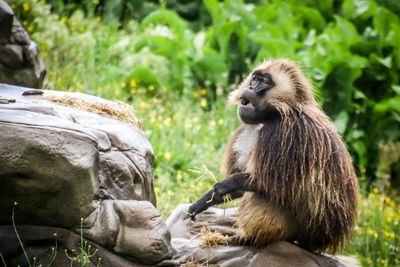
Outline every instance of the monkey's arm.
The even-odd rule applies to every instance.
[[[248,182],[249,174],[241,172],[230,175],[221,181],[215,184],[213,189],[208,192],[200,198],[200,199],[190,206],[188,211],[192,220],[199,213],[207,209],[211,206],[223,203],[224,201],[224,196],[229,193],[231,199],[235,199],[243,196],[245,191],[251,191],[255,193],[256,189],[255,185]]]

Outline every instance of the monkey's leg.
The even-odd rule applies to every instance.
[[[192,220],[199,213],[207,209],[211,206],[223,203],[224,201],[224,195],[230,194],[231,199],[235,199],[243,196],[245,191],[254,191],[256,190],[255,186],[247,182],[250,174],[244,173],[236,173],[227,177],[223,180],[215,184],[213,190],[211,190],[204,195],[197,201],[189,207],[189,213]]]

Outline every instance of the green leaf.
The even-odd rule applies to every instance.
[[[149,86],[153,86],[158,87],[160,84],[160,82],[157,75],[154,73],[152,69],[146,67],[136,66],[138,67],[134,67],[131,73],[130,77],[135,80],[142,86],[148,87]]]
[[[152,25],[160,24],[169,26],[174,32],[176,35],[175,37],[177,41],[178,40],[185,41],[184,30],[188,28],[187,27],[186,22],[178,16],[175,12],[168,10],[163,9],[159,9],[149,14],[143,21],[141,25],[142,28],[150,27]]]
[[[373,19],[373,25],[374,29],[380,36],[382,43],[386,43],[394,46],[398,46],[400,41],[400,34],[399,17],[394,14],[388,10],[380,6],[375,12]]]
[[[377,103],[374,107],[374,111],[375,111],[378,113],[384,113],[388,111],[395,111],[400,112],[400,96],[397,96],[392,98],[383,100]]]
[[[372,16],[377,6],[376,2],[372,0],[345,0],[342,5],[343,16],[347,18],[354,19],[359,17],[365,20],[366,19]]]
[[[219,24],[221,20],[221,12],[217,0],[204,0],[204,4],[206,8],[211,15],[214,24]]]
[[[343,135],[347,127],[347,124],[349,120],[349,116],[347,112],[343,111],[336,116],[334,123],[338,132]]]
[[[198,77],[202,80],[210,80],[215,84],[219,84],[226,85],[227,79],[227,66],[224,61],[224,57],[219,53],[213,49],[206,46],[196,57],[194,63],[194,68]]]
[[[400,85],[392,85],[391,87],[394,92],[396,92],[396,94],[400,95]]]

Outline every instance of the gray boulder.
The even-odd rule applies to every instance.
[[[208,239],[222,239],[219,237],[203,238],[210,233],[217,233],[221,236],[233,236],[237,230],[234,226],[237,208],[224,209],[211,208],[197,215],[195,222],[188,218],[187,213],[189,205],[179,205],[172,213],[166,221],[172,236],[171,242],[176,251],[175,258],[181,265],[197,266],[244,267],[242,266],[257,267],[271,266],[276,267],[348,267],[359,266],[354,259],[340,256],[334,256],[326,254],[315,254],[305,250],[289,242],[277,242],[264,247],[240,246],[225,245],[223,244],[212,246],[214,244]],[[207,229],[206,234],[202,233],[202,229]]]
[[[39,54],[39,51],[36,44],[32,41],[30,39],[27,33],[14,15],[12,10],[5,1],[0,0],[0,79],[0,83],[4,83],[29,87],[34,88],[41,88],[46,72],[45,66]]]
[[[155,206],[156,200],[153,185],[152,167],[154,158],[152,147],[132,118],[133,114],[127,106],[84,94],[42,90],[29,90],[19,87],[0,84],[0,187],[0,225],[11,225],[13,202],[19,203],[15,208],[15,220],[18,225],[29,225],[20,236],[24,240],[36,240],[29,243],[30,250],[37,252],[40,247],[46,250],[40,243],[46,233],[40,233],[43,226],[62,228],[64,238],[59,241],[68,250],[72,245],[67,242],[74,232],[89,240],[102,250],[104,255],[114,255],[126,259],[133,264],[151,265],[160,263],[172,257],[173,251],[168,230]],[[6,240],[15,239],[15,233],[9,229],[0,231],[0,252],[7,256],[11,266],[16,265],[16,254],[9,249],[12,245]],[[129,123],[114,118],[119,114],[131,119]],[[95,113],[109,112],[109,116]],[[23,267],[27,263],[19,262]],[[26,91],[29,95],[21,95]]]

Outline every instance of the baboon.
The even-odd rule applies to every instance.
[[[356,222],[358,194],[358,184],[350,156],[342,139],[337,132],[334,125],[315,100],[310,83],[295,62],[285,59],[266,61],[256,67],[237,89],[230,94],[229,103],[238,106],[238,116],[242,123],[233,135],[227,145],[225,160],[223,164],[227,178],[215,184],[214,188],[189,207],[189,213],[193,220],[197,214],[211,206],[222,203],[226,194],[233,198],[242,197],[238,212],[237,225],[239,229],[238,240],[260,246],[279,240],[287,240],[313,252],[329,251],[335,253],[351,235]]]

